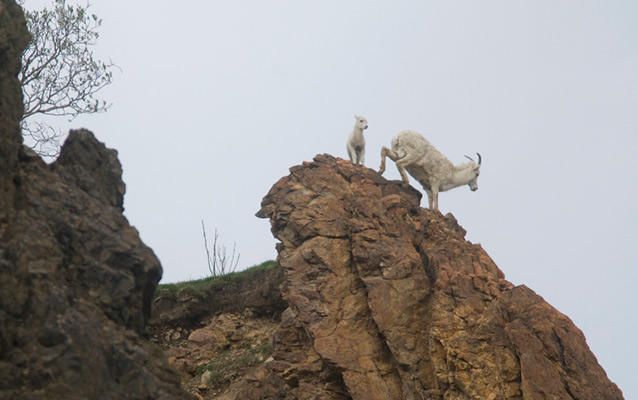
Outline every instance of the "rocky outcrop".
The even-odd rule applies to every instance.
[[[277,182],[264,199],[257,216],[270,219],[274,236],[282,242],[278,244],[279,260],[287,275],[281,291],[289,306],[276,333],[274,361],[237,385],[222,398],[229,399],[287,398],[296,399],[622,399],[622,393],[608,378],[589,349],[581,331],[566,317],[525,286],[513,286],[480,246],[464,240],[465,232],[452,216],[420,208],[420,194],[414,189],[402,189],[399,183],[388,181],[374,171],[325,154],[290,170],[291,174]]]
[[[21,53],[28,39],[21,11],[13,1],[0,0],[0,399],[171,399],[192,397],[179,388],[179,375],[169,367],[161,350],[143,341],[140,336],[150,315],[152,296],[162,271],[159,261],[122,214],[124,189],[117,153],[96,140],[92,133],[84,130],[71,132],[58,161],[48,166],[35,154],[23,146],[18,125],[22,110],[21,93],[16,77]]]

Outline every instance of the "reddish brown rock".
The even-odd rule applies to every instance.
[[[259,399],[258,385],[287,398],[311,399],[622,399],[622,393],[608,378],[587,345],[582,332],[567,318],[525,286],[514,287],[481,247],[464,240],[465,232],[453,217],[419,208],[420,194],[414,189],[402,189],[399,183],[387,181],[374,171],[327,155],[315,157],[314,162],[291,168],[290,175],[277,182],[264,199],[257,216],[270,219],[274,236],[278,239],[279,261],[287,273],[282,292],[289,305],[275,338],[274,360],[261,380],[238,383],[225,398]]]

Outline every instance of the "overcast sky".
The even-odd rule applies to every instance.
[[[322,152],[346,158],[345,142],[358,114],[368,118],[366,165],[378,170],[380,148],[406,128],[420,132],[454,163],[464,162],[463,154],[482,153],[483,165],[477,193],[463,187],[439,195],[441,212],[453,212],[473,243],[481,243],[512,283],[527,285],[575,322],[611,379],[621,387],[627,399],[638,398],[635,384],[638,320],[636,287],[638,250],[638,4],[634,1],[303,1],[156,1],[93,0],[90,9],[104,20],[95,54],[120,66],[113,83],[101,95],[114,106],[105,114],[57,122],[62,129],[88,127],[109,147],[118,149],[126,183],[125,214],[163,263],[165,283],[205,277],[208,271],[201,228],[203,218],[210,238],[215,227],[229,251],[236,242],[242,269],[277,257],[269,223],[254,216],[270,187],[292,167]],[[27,0],[27,8],[41,9],[47,1]],[[384,176],[400,179],[393,164]]]

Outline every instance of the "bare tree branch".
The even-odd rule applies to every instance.
[[[212,263],[210,254],[208,246],[206,233],[203,219],[202,222],[202,227],[204,240],[205,248],[207,256],[208,268],[212,276],[214,276],[214,270],[212,267]]]
[[[240,254],[236,252],[236,243],[234,243],[232,253],[230,259],[228,256],[226,246],[217,244],[218,236],[217,229],[215,229],[212,250],[212,256],[211,256],[208,245],[206,233],[204,223],[202,219],[202,226],[205,248],[207,256],[208,266],[211,276],[222,276],[235,271],[238,265]],[[234,258],[237,253],[237,259]]]
[[[87,13],[90,4],[82,5],[66,5],[66,0],[53,0],[53,9],[45,9],[38,11],[25,11],[27,26],[32,36],[32,40],[22,55],[23,66],[19,77],[22,85],[24,101],[24,112],[21,122],[23,134],[34,142],[31,148],[43,155],[58,154],[61,133],[42,121],[34,122],[33,116],[40,115],[76,117],[82,114],[106,112],[111,105],[94,97],[100,90],[111,83],[113,78],[112,71],[116,66],[110,61],[106,62],[94,59],[91,49],[97,42],[99,36],[98,29],[103,22],[96,15]]]

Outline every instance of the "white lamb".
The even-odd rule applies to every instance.
[[[346,145],[349,158],[354,163],[364,165],[365,151],[365,140],[363,134],[363,130],[367,129],[368,125],[367,121],[364,117],[355,115],[356,122],[352,132],[350,134]]]
[[[477,181],[480,171],[481,157],[478,153],[478,164],[471,158],[466,156],[471,162],[455,166],[420,134],[413,131],[402,131],[392,139],[392,150],[382,146],[380,173],[385,172],[385,161],[386,155],[395,162],[403,181],[403,185],[407,187],[409,183],[405,170],[420,183],[428,195],[429,209],[438,210],[438,193],[463,185],[468,184],[472,192],[478,189]]]

